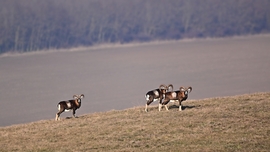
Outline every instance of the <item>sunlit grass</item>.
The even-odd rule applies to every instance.
[[[103,151],[268,151],[270,148],[270,93],[258,93],[229,97],[214,98],[199,100],[188,100],[183,103],[184,111],[178,111],[178,105],[170,104],[170,111],[165,111],[164,107],[160,113],[155,105],[150,107],[148,113],[144,112],[144,107],[139,107],[118,111],[115,110],[101,113],[95,113],[82,116],[78,118],[64,119],[60,121],[48,120],[0,128],[0,151]]]

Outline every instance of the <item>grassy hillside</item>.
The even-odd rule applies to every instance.
[[[189,100],[183,103],[185,109],[179,113],[178,106],[170,103],[170,111],[164,111],[158,112],[157,106],[152,106],[147,114],[144,110],[144,107],[138,107],[120,111],[112,111],[81,116],[76,119],[66,119],[64,118],[60,121],[48,120],[0,128],[0,151],[268,151],[270,148],[270,93],[260,93],[228,97],[215,98],[199,100]]]

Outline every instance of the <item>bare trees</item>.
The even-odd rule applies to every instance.
[[[168,1],[158,0],[138,0],[134,1],[118,0],[108,0],[104,1],[98,0],[80,0],[76,1],[72,0],[46,0],[42,1],[38,0],[22,0],[18,1],[14,0],[0,0],[0,53],[11,51],[17,51],[21,52],[55,48],[59,48],[74,47],[82,45],[91,45],[99,43],[112,43],[119,42],[124,43],[132,41],[146,41],[158,39],[178,39],[188,37],[206,37],[225,36],[254,33],[266,32],[270,32],[270,11],[268,7],[270,4],[270,0],[263,0],[259,1],[253,0],[229,0],[225,1],[221,0],[207,0],[203,1],[189,0],[172,0]]]

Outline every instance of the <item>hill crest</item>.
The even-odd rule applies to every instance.
[[[79,118],[62,119],[61,121],[47,120],[5,127],[0,127],[0,151],[139,151],[177,151],[181,150],[188,151],[247,151],[266,151],[270,149],[270,115],[269,111],[270,105],[270,92],[226,97],[221,97],[198,100],[188,100],[183,103],[184,111],[178,112],[178,105],[171,104],[168,112],[164,108],[159,113],[157,106],[151,106],[148,113],[144,112],[144,107],[136,107],[124,110],[113,110],[106,112],[95,113],[79,116]]]

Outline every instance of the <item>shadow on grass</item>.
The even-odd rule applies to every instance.
[[[197,108],[197,109],[201,107],[201,105],[198,105],[194,106],[196,105],[188,106],[189,105],[186,106],[182,105],[182,110],[186,110],[190,109]],[[171,105],[167,105],[169,110],[171,109],[172,110],[177,109],[178,110],[179,109],[179,105],[177,104],[173,104]],[[148,112],[153,111],[158,111],[158,106],[153,106],[148,108]],[[162,109],[164,108],[163,106]]]
[[[67,117],[64,119],[73,119],[74,117]],[[77,116],[74,118],[78,118],[78,116]]]
[[[182,110],[195,108],[198,107],[193,105],[194,106],[183,106],[182,104]],[[167,107],[169,108],[167,109],[179,109],[179,105],[171,105]]]

